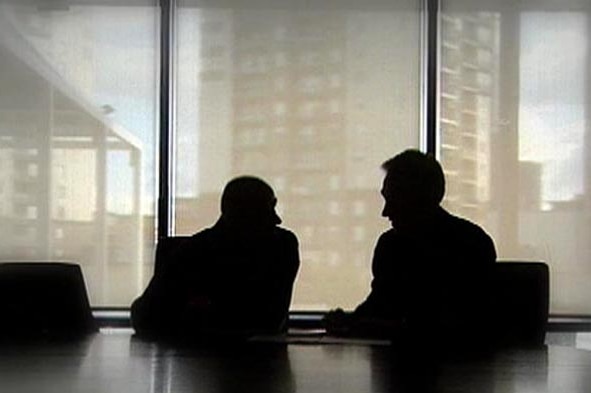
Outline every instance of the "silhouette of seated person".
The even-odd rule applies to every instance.
[[[339,309],[329,312],[324,320],[328,333],[336,335],[366,336],[397,339],[429,337],[434,340],[458,338],[466,341],[486,336],[490,325],[487,320],[490,313],[490,284],[496,253],[492,239],[477,225],[449,213],[440,206],[445,190],[445,181],[443,171],[439,163],[431,156],[415,150],[407,150],[385,162],[382,167],[386,172],[381,192],[385,202],[382,215],[390,220],[392,228],[380,235],[374,251],[372,266],[373,277],[370,294],[351,314]]]
[[[161,272],[154,276],[142,296],[133,303],[131,311],[133,327],[139,335],[156,337],[209,337],[213,336],[245,338],[251,335],[280,333],[285,330],[293,285],[299,266],[298,241],[293,233],[277,226],[282,222],[275,210],[277,200],[271,187],[259,178],[245,176],[233,179],[226,186],[221,197],[221,216],[213,226],[195,234],[182,244]]]

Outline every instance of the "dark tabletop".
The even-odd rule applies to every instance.
[[[183,348],[134,339],[129,331],[114,331],[94,335],[85,340],[72,343],[11,343],[0,346],[0,391],[4,393],[95,392],[139,393],[166,392],[182,393],[237,392],[254,393],[277,392],[473,392],[478,393],[533,392],[591,393],[591,352],[558,346],[529,349],[502,350],[494,353],[442,356],[432,353],[426,348],[405,355],[378,342],[372,344],[356,341],[346,344],[340,342],[276,344],[270,343]]]

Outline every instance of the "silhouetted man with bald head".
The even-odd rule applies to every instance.
[[[439,163],[431,156],[415,150],[407,150],[385,162],[382,166],[386,173],[381,192],[385,202],[382,215],[390,220],[392,228],[381,235],[375,248],[372,266],[373,278],[370,295],[350,315],[340,310],[329,313],[326,320],[329,333],[374,336],[417,336],[424,335],[459,338],[474,334],[485,336],[483,329],[488,327],[487,317],[489,297],[488,288],[496,255],[492,239],[478,226],[466,220],[450,214],[440,206],[445,192],[445,181],[443,171]]]
[[[139,334],[156,336],[223,337],[246,337],[250,335],[277,333],[285,329],[293,285],[299,265],[298,243],[294,234],[277,226],[282,222],[275,210],[276,199],[272,188],[262,180],[254,177],[243,176],[231,180],[224,189],[221,200],[221,215],[215,225],[195,234],[180,247],[160,274],[155,274],[146,291],[132,306],[132,323]]]

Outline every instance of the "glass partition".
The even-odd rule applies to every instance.
[[[159,8],[152,2],[133,1],[133,5],[103,5],[98,2],[48,2],[44,1],[10,2],[1,1],[0,6],[0,261],[64,261],[80,263],[85,276],[93,306],[128,306],[150,277],[154,242],[155,148],[157,141],[155,137],[158,57],[157,43]]]

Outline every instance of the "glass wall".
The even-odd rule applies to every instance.
[[[366,296],[370,280],[371,254],[378,235],[389,223],[380,217],[382,204],[379,192],[382,178],[380,164],[396,152],[419,144],[420,56],[420,2],[414,1],[344,3],[276,1],[257,1],[247,6],[242,1],[224,2],[224,8],[205,7],[198,2],[181,1],[178,13],[177,109],[175,214],[177,235],[193,233],[214,223],[219,213],[220,192],[228,179],[241,174],[252,174],[266,179],[276,190],[284,226],[293,230],[299,237],[302,263],[292,305],[292,309],[321,310],[337,306],[352,308]]]
[[[190,234],[213,224],[218,216],[220,192],[230,178],[244,173],[264,177],[276,190],[284,224],[299,236],[302,265],[296,285],[293,308],[311,310],[356,306],[369,291],[371,254],[378,234],[389,225],[381,216],[381,162],[405,148],[419,146],[421,107],[421,1],[305,2],[287,0],[223,1],[178,0],[176,14],[176,80],[174,212],[176,235]],[[35,1],[19,2],[0,0],[0,261],[50,260],[71,261],[82,264],[93,306],[127,306],[142,291],[152,274],[156,191],[160,8],[155,1]],[[478,222],[494,237],[501,259],[542,260],[551,265],[552,313],[591,313],[591,262],[591,224],[590,31],[591,6],[583,0],[499,2],[441,0],[441,13],[438,153],[449,181],[445,205],[450,211]]]
[[[81,264],[93,306],[127,306],[144,286],[151,273],[154,238],[155,161],[157,141],[155,131],[157,116],[158,26],[159,8],[149,1],[107,6],[86,1],[48,2],[44,1],[1,2],[0,7],[0,261],[68,261]]]
[[[591,313],[591,241],[591,129],[589,124],[590,104],[590,44],[589,25],[591,8],[586,2],[565,1],[559,2],[525,1],[503,6],[484,2],[445,0],[442,4],[441,26],[440,153],[449,184],[446,206],[450,209],[483,225],[495,239],[500,257],[509,260],[540,260],[548,263],[551,271],[551,313]]]

